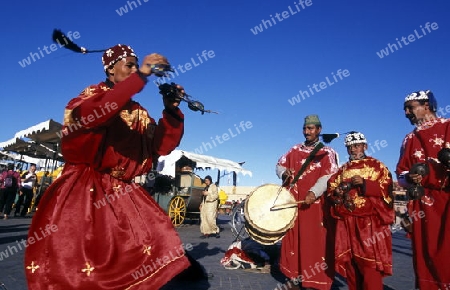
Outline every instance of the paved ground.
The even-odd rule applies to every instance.
[[[183,242],[191,244],[193,248],[191,255],[200,262],[207,272],[212,276],[209,280],[195,283],[177,282],[172,282],[166,285],[162,290],[175,290],[179,289],[198,290],[210,289],[215,290],[230,289],[239,290],[262,290],[285,289],[282,285],[285,281],[284,277],[274,268],[271,273],[254,273],[244,270],[227,270],[219,262],[227,249],[234,239],[230,229],[229,216],[219,216],[219,222],[223,230],[220,238],[200,239],[199,225],[194,222],[185,224],[177,229]],[[25,239],[31,219],[16,219],[0,220],[0,284],[4,283],[3,289],[12,290],[27,290],[23,267],[24,251],[19,249],[17,241]],[[414,289],[414,276],[412,266],[412,259],[411,246],[403,231],[393,233],[394,276],[384,279],[384,290],[409,290]],[[345,283],[341,278],[336,278],[333,290],[348,290]],[[17,248],[17,253],[12,247]],[[4,253],[8,253],[7,258]]]

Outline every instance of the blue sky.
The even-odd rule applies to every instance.
[[[255,186],[265,183],[279,183],[274,170],[277,159],[295,144],[303,141],[302,128],[304,116],[317,113],[322,121],[324,133],[344,132],[355,130],[363,132],[369,141],[369,153],[383,162],[394,172],[402,139],[412,128],[402,111],[404,96],[416,90],[432,89],[446,118],[450,115],[449,58],[450,45],[449,34],[448,1],[405,0],[401,1],[317,1],[282,0],[276,1],[158,1],[150,0],[118,1],[49,1],[27,1],[4,2],[1,32],[3,68],[0,72],[3,125],[0,131],[0,142],[10,139],[18,131],[49,119],[61,122],[65,104],[88,85],[104,80],[100,54],[79,55],[62,48],[50,50],[52,30],[57,28],[77,36],[76,43],[89,49],[104,49],[119,43],[130,44],[140,57],[155,52],[165,55],[174,67],[181,67],[173,81],[182,84],[190,95],[218,114],[203,114],[191,111],[184,105],[186,131],[179,148],[245,163],[244,167],[253,172],[253,177],[240,176],[238,185]],[[149,110],[154,119],[161,117],[162,101],[152,77],[146,88],[133,98]],[[347,157],[342,137],[329,144],[339,152],[341,164]]]

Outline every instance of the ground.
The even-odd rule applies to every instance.
[[[200,290],[208,289],[215,290],[229,289],[238,290],[264,290],[283,289],[284,277],[273,266],[271,273],[257,273],[244,270],[228,270],[221,265],[220,261],[228,247],[234,240],[229,222],[229,215],[219,215],[218,222],[222,230],[220,238],[200,239],[200,233],[197,221],[188,221],[177,229],[183,243],[192,245],[192,250],[188,252],[201,264],[209,275],[209,279],[201,282],[170,282],[161,290],[175,290],[179,289]],[[26,238],[31,218],[13,218],[6,220],[0,220],[0,285],[5,284],[0,289],[15,290],[27,290],[23,265],[24,251],[19,249],[16,242]],[[393,257],[394,275],[384,279],[384,290],[409,290],[414,289],[414,277],[412,263],[412,254],[410,240],[406,238],[403,230],[397,230],[393,235]],[[333,286],[333,290],[344,290],[348,289],[343,279],[337,277]],[[16,246],[17,252],[11,247]],[[7,251],[8,257],[4,256]]]

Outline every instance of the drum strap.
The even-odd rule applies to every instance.
[[[299,178],[303,173],[306,169],[309,164],[314,158],[316,154],[320,149],[324,147],[324,144],[321,142],[319,142],[314,148],[301,167],[294,178],[290,184],[290,187],[292,187],[295,185]]]
[[[301,175],[306,169],[309,164],[314,158],[316,154],[320,149],[324,147],[324,144],[321,142],[319,142],[310,153],[310,154],[305,161],[297,173],[292,181],[289,186],[292,187],[293,187],[298,180]],[[283,187],[285,186],[284,183],[283,183],[278,190],[277,195],[273,204],[274,206],[280,194]]]

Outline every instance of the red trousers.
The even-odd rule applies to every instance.
[[[351,290],[383,290],[383,283],[382,281],[383,277],[381,273],[375,269],[361,264],[358,264],[352,260],[346,264],[346,269],[348,289]]]

